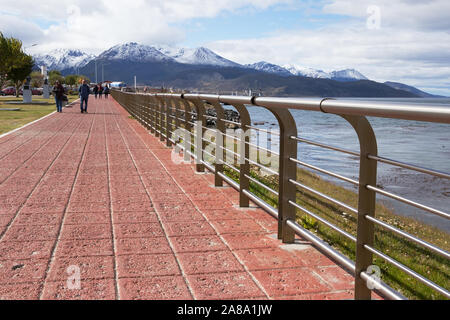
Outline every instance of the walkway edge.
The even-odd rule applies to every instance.
[[[53,111],[53,112],[49,114],[37,119],[22,126],[12,130],[0,135],[0,139],[22,129],[35,123],[48,117],[49,117],[55,113],[57,112],[55,111]],[[70,103],[72,104],[78,101],[78,99]]]

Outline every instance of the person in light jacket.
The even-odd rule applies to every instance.
[[[80,103],[81,113],[83,113],[83,112],[87,113],[87,108],[88,100],[90,92],[90,89],[86,82],[86,80],[83,80],[82,84],[79,88]],[[83,109],[83,105],[84,103],[84,107]]]

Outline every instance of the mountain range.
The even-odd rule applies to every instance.
[[[399,83],[390,82],[380,83],[372,81],[356,70],[352,69],[339,70],[328,72],[292,64],[281,66],[263,61],[252,64],[243,65],[227,59],[204,47],[194,48],[181,48],[160,45],[152,46],[131,42],[111,47],[97,56],[90,55],[79,50],[58,49],[43,55],[34,55],[36,66],[46,65],[49,70],[60,70],[63,75],[74,73],[84,74],[94,81],[97,67],[97,81],[101,81],[103,76],[104,80],[121,81],[132,84],[136,75],[138,84],[179,88],[194,91],[227,93],[234,92],[250,92],[267,95],[290,96],[381,97],[422,97],[428,94],[416,88]]]

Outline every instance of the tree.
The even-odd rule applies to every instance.
[[[3,88],[3,87],[7,80],[8,65],[10,57],[10,52],[8,43],[7,38],[6,39],[0,31],[0,89]]]
[[[2,86],[6,80],[10,80],[14,85],[16,89],[16,96],[19,97],[19,90],[25,79],[31,72],[34,65],[33,57],[24,53],[22,47],[22,42],[19,40],[11,37],[6,39],[0,32],[0,79]]]
[[[54,86],[56,81],[59,81],[61,84],[65,82],[65,80],[63,76],[62,76],[60,71],[56,70],[53,70],[49,72],[48,75],[50,85]]]
[[[77,75],[73,75],[73,74],[71,75],[67,75],[65,78],[65,84],[66,84],[72,87],[73,86],[74,86],[78,84],[78,80],[79,76]]]

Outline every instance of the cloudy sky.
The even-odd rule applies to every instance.
[[[378,81],[397,81],[412,85],[429,92],[450,96],[450,0],[213,0],[135,0],[131,1],[115,0],[39,0],[0,0],[0,31],[6,35],[20,38],[31,53],[44,53],[55,48],[74,48],[96,54],[116,44],[133,41],[145,44],[165,44],[190,47],[205,46],[227,58],[240,63],[251,63],[263,60],[281,65],[292,64],[320,69],[327,71],[344,68],[355,68],[371,79]]]

